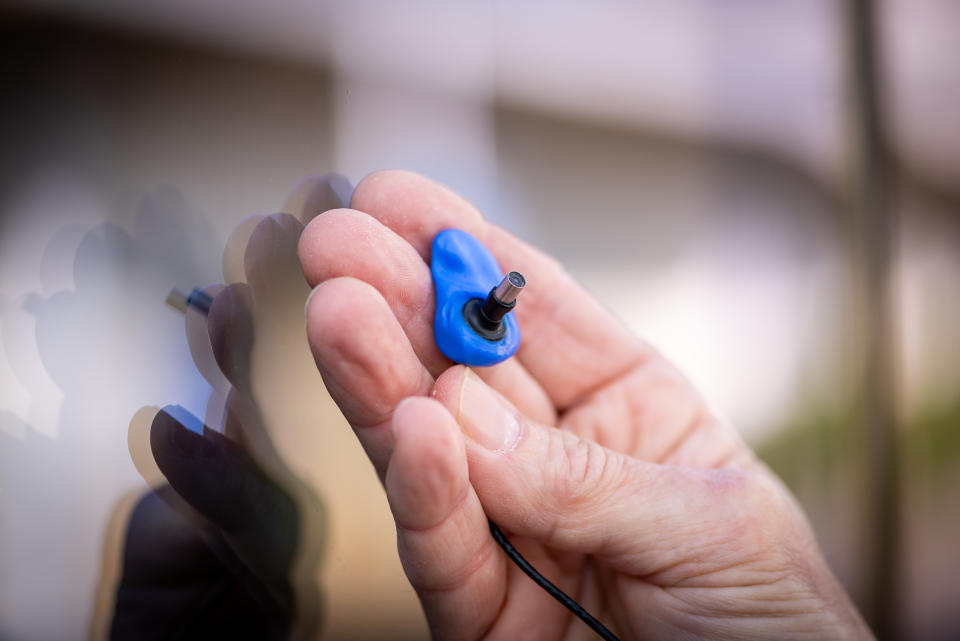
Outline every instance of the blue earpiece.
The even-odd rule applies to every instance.
[[[455,362],[473,366],[489,366],[504,361],[515,353],[520,343],[519,325],[510,310],[515,303],[516,294],[523,288],[525,281],[518,273],[512,272],[505,278],[495,258],[477,239],[462,230],[448,229],[437,234],[432,243],[431,269],[436,295],[436,312],[434,324],[435,341],[441,352]]]

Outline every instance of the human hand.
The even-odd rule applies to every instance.
[[[132,424],[133,441],[147,441],[139,432],[149,432],[149,453],[166,483],[159,483],[152,468],[131,448],[136,463],[154,488],[133,509],[125,537],[123,576],[118,585],[111,637],[140,639],[228,635],[269,639],[314,638],[320,626],[320,599],[316,568],[324,541],[323,508],[312,487],[293,470],[276,443],[301,424],[291,401],[323,390],[303,345],[303,304],[308,292],[295,253],[304,221],[344,200],[335,193],[349,187],[343,178],[332,175],[305,180],[284,207],[289,213],[246,218],[233,232],[223,255],[224,277],[231,285],[206,288],[211,301],[208,313],[189,306],[185,311],[186,336],[196,366],[212,388],[205,422],[177,408],[139,412]]]
[[[408,577],[420,598],[435,639],[525,638],[530,639],[590,638],[592,633],[511,564],[490,536],[487,517],[499,524],[536,568],[624,638],[870,638],[870,633],[823,560],[807,522],[787,490],[660,354],[631,335],[553,261],[482,218],[472,206],[446,189],[414,174],[393,171],[374,174],[357,185],[349,208],[330,211],[312,221],[299,240],[302,269],[314,290],[307,304],[307,333],[314,356],[328,389],[354,429],[384,483],[397,528],[399,553]],[[431,239],[445,228],[459,228],[482,240],[504,268],[522,271],[529,283],[515,311],[524,336],[517,356],[493,367],[473,370],[451,364],[437,349],[433,336],[434,293],[429,266]]]

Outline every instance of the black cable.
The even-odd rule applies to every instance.
[[[553,584],[536,570],[516,549],[493,521],[488,521],[490,531],[494,539],[500,546],[511,560],[529,577],[549,594],[584,622],[602,638],[606,641],[619,641],[618,637],[615,635],[573,599]]]

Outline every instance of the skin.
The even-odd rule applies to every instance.
[[[631,334],[549,258],[483,218],[468,202],[435,182],[408,172],[386,171],[370,175],[357,186],[348,209],[331,210],[310,222],[301,237],[298,248],[302,269],[313,290],[306,306],[308,339],[319,371],[382,479],[396,523],[400,556],[408,578],[420,597],[434,639],[592,639],[595,635],[510,563],[488,533],[487,517],[498,523],[532,564],[624,639],[866,639],[872,636],[824,561],[807,521],[786,488],[749,450],[732,427],[713,413],[684,377],[654,349]],[[473,234],[491,250],[503,268],[521,271],[529,282],[515,312],[525,337],[516,356],[494,367],[473,370],[451,363],[435,347],[432,326],[435,304],[429,267],[430,243],[437,232],[453,226]]]

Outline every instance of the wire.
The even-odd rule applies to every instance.
[[[621,641],[613,633],[589,613],[582,606],[539,573],[516,549],[493,521],[488,521],[490,531],[494,539],[500,546],[511,560],[529,577],[555,599],[585,623],[605,641]]]

